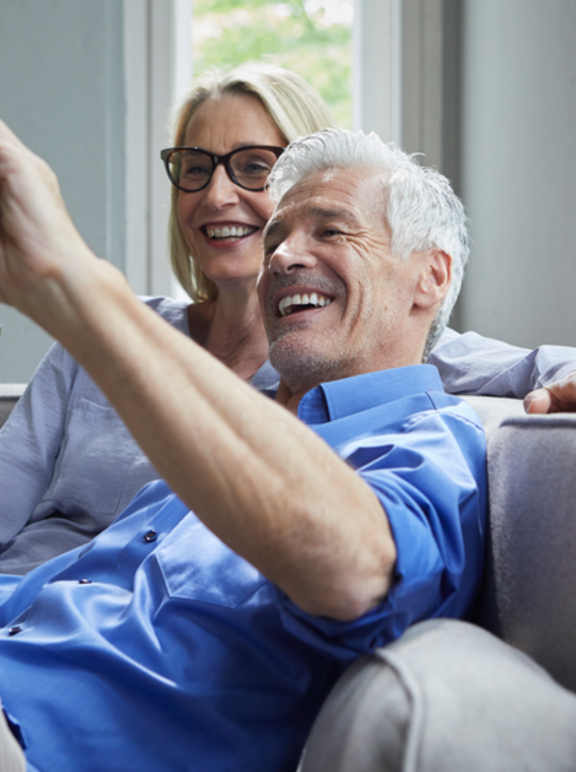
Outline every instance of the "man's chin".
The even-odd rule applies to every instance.
[[[271,344],[269,351],[269,358],[271,363],[286,383],[293,391],[313,388],[323,382],[334,380],[341,377],[341,362],[334,355],[334,351],[326,351],[326,346],[320,347],[308,341],[303,341],[301,336],[287,334]]]

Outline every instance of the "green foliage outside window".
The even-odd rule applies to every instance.
[[[234,67],[245,61],[268,61],[295,71],[315,87],[329,105],[337,125],[352,128],[352,61],[351,45],[353,0],[291,0],[287,2],[277,2],[273,0],[200,0],[194,0],[193,13],[193,40],[194,74],[198,75],[209,67]]]

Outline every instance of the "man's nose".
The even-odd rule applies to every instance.
[[[204,202],[209,208],[218,209],[231,205],[238,203],[238,195],[239,189],[230,178],[223,164],[218,164],[214,170],[212,177],[208,185],[204,190]]]
[[[316,259],[311,249],[307,237],[300,233],[295,233],[286,238],[282,242],[274,251],[269,262],[269,270],[275,273],[283,274],[287,274],[299,269],[315,267]]]

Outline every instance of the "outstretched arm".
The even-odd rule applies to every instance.
[[[323,441],[284,409],[253,391],[210,355],[176,331],[136,299],[121,274],[108,262],[95,258],[77,232],[66,211],[55,176],[46,164],[25,148],[4,124],[0,124],[0,300],[18,308],[56,337],[99,384],[161,475],[217,536],[252,563],[307,612],[342,619],[355,618],[378,603],[389,590],[396,553],[388,522],[374,493]]]

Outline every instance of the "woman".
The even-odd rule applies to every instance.
[[[332,125],[331,115],[319,95],[303,80],[289,71],[268,65],[245,66],[224,75],[213,71],[199,80],[179,112],[173,146],[202,149],[209,152],[164,151],[163,155],[173,186],[170,232],[172,265],[179,279],[194,301],[191,305],[165,298],[147,299],[148,303],[176,328],[189,335],[256,388],[274,390],[279,377],[267,363],[267,342],[254,288],[261,260],[261,234],[272,209],[265,187],[267,174],[284,147],[295,137]],[[89,541],[118,515],[143,485],[158,476],[101,392],[58,343],[45,358],[0,435],[0,572],[22,574],[52,557]]]
[[[164,297],[146,301],[171,324],[194,339],[244,379],[261,390],[275,391],[278,378],[267,362],[267,344],[254,290],[261,257],[261,232],[272,210],[265,188],[267,175],[277,156],[291,139],[331,125],[331,118],[319,95],[298,76],[274,66],[244,66],[226,75],[210,73],[199,81],[179,113],[173,147],[162,154],[173,184],[170,235],[173,270],[195,303],[180,303]],[[0,572],[22,574],[53,556],[87,542],[115,518],[143,485],[158,476],[101,392],[60,345],[52,347],[0,435]],[[469,334],[447,333],[430,358],[438,365],[448,390],[521,395],[536,386],[539,373],[535,355]]]

